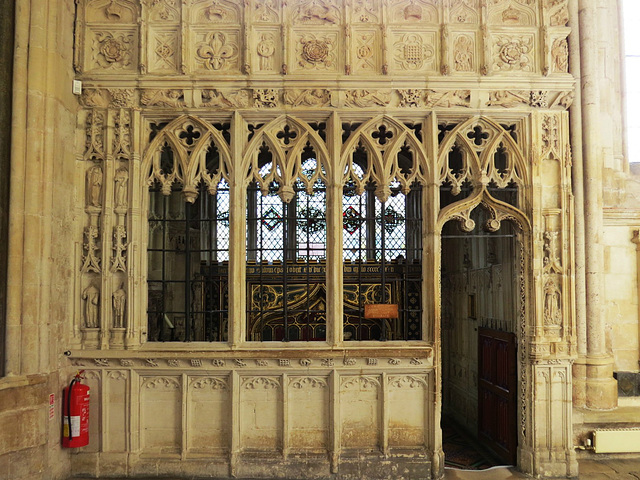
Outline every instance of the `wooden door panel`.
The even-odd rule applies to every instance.
[[[516,349],[515,334],[480,328],[479,332],[478,365],[478,376],[479,380],[478,389],[478,417],[479,438],[506,463],[515,464],[517,449],[516,419],[517,403],[516,391],[517,387]]]

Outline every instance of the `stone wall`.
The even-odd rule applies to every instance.
[[[71,372],[63,367],[69,302],[72,239],[69,227],[73,222],[72,202],[77,100],[71,92],[73,45],[74,2],[69,0],[51,2],[20,0],[16,2],[3,2],[3,28],[2,49],[8,48],[13,52],[13,80],[10,68],[3,68],[1,86],[12,84],[13,109],[9,118],[6,107],[1,110],[0,165],[3,176],[0,189],[10,185],[8,240],[0,240],[0,245],[8,250],[6,285],[7,290],[5,375],[0,381],[0,477],[12,479],[59,479],[67,477],[69,470],[68,453],[60,447],[61,423],[60,396]],[[9,131],[11,136],[11,158],[10,181],[7,158]],[[15,37],[4,24],[10,26],[15,17]],[[6,56],[2,66],[12,64]],[[2,207],[3,222],[7,211]],[[11,50],[11,38],[16,39]],[[12,129],[7,128],[10,120]]]

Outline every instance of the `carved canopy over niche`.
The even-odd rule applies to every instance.
[[[359,0],[348,2],[333,0],[248,0],[241,2],[222,0],[78,0],[75,65],[76,72],[122,79],[147,74],[176,76],[191,75],[228,78],[264,75],[312,75],[323,74],[352,76],[365,75],[502,75],[514,73],[537,76],[567,74],[564,43],[569,34],[567,0]]]

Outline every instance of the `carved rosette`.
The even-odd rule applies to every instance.
[[[534,68],[533,56],[534,52],[533,43],[534,43],[533,36],[529,35],[516,36],[498,35],[495,39],[493,50],[494,54],[493,65],[494,72],[508,72],[513,71],[532,72]]]
[[[338,65],[337,49],[338,45],[338,33],[320,34],[307,33],[299,36],[296,49],[296,54],[299,69],[309,70],[330,71],[337,71]]]
[[[135,53],[135,45],[134,34],[129,32],[116,32],[100,31],[95,33],[92,50],[92,59],[95,66],[104,69],[128,69],[135,66],[133,62]]]

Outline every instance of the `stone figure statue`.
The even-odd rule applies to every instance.
[[[101,206],[101,197],[103,178],[103,172],[101,166],[95,165],[90,169],[88,170],[87,177],[88,194],[89,200],[89,205],[98,207]]]
[[[553,282],[550,281],[545,284],[544,290],[545,294],[544,307],[544,314],[545,324],[550,325],[559,326],[561,322],[560,301],[560,294]]]
[[[124,284],[121,284],[118,290],[115,291],[113,295],[114,328],[124,328],[125,309],[126,301],[126,292],[123,288]]]
[[[127,197],[128,171],[125,167],[121,167],[116,171],[115,176],[115,207],[127,207]]]
[[[83,291],[82,298],[85,301],[84,318],[86,328],[98,328],[99,326],[98,320],[100,300],[100,292],[92,283]]]

